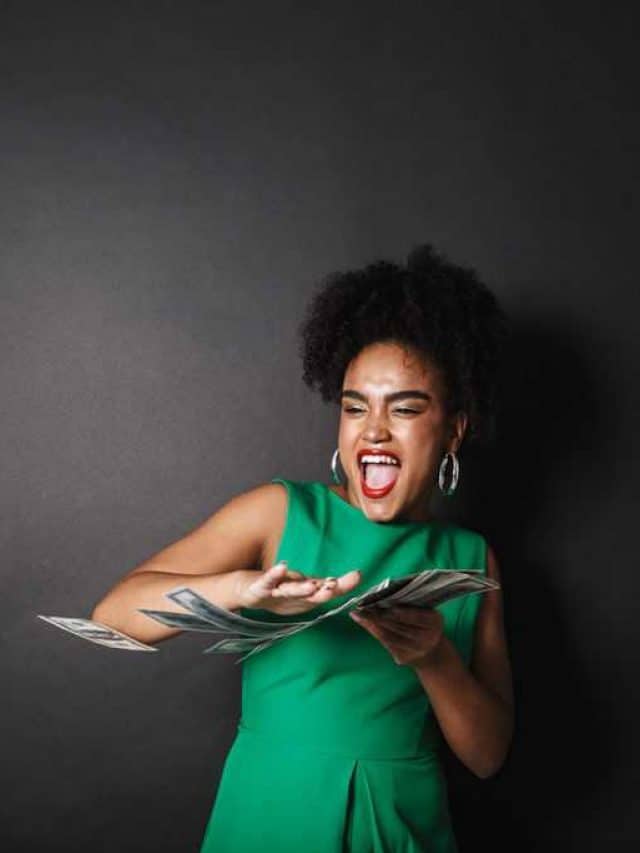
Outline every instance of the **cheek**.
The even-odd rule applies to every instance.
[[[423,429],[407,437],[406,445],[409,455],[418,471],[422,474],[426,471],[432,472],[439,465],[442,454],[441,448],[442,443],[432,430]]]
[[[355,440],[356,436],[354,425],[345,419],[341,419],[339,423],[337,440],[338,446],[341,450],[341,455],[345,456],[351,452],[351,448]]]

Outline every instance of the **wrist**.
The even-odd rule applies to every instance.
[[[256,581],[261,574],[260,570],[239,569],[230,573],[231,587],[229,593],[229,604],[228,609],[235,610],[246,607],[256,607],[256,601],[249,601],[246,593],[249,586]]]
[[[455,648],[447,636],[443,634],[437,644],[430,650],[428,654],[417,663],[414,668],[418,674],[428,675],[446,669],[455,654]]]

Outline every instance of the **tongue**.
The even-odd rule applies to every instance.
[[[398,475],[398,467],[393,465],[373,463],[365,465],[365,480],[367,485],[373,488],[381,488],[388,485],[396,480]]]

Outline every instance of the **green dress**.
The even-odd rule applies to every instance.
[[[424,689],[411,666],[397,665],[386,648],[343,612],[242,661],[242,710],[236,736],[228,753],[200,853],[426,853],[454,853],[457,849],[450,819],[446,786],[438,755],[442,735]],[[316,576],[336,576],[356,567],[362,571],[362,583],[346,596],[336,598],[299,617],[284,616],[257,609],[242,608],[241,614],[275,622],[303,618],[327,610],[387,578],[427,569],[476,570],[486,575],[486,543],[481,534],[444,522],[374,522],[320,482],[297,482],[276,478],[288,491],[287,519],[276,560],[287,560],[289,568]],[[470,594],[439,605],[447,634],[468,666],[470,661],[475,623],[482,595]]]

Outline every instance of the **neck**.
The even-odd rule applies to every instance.
[[[419,522],[427,523],[433,520],[433,516],[429,509],[431,491],[418,499],[413,507],[404,508],[402,512],[397,516],[388,520],[394,522]],[[332,485],[327,487],[346,502],[362,512],[362,508],[348,488],[341,484],[339,485]]]

